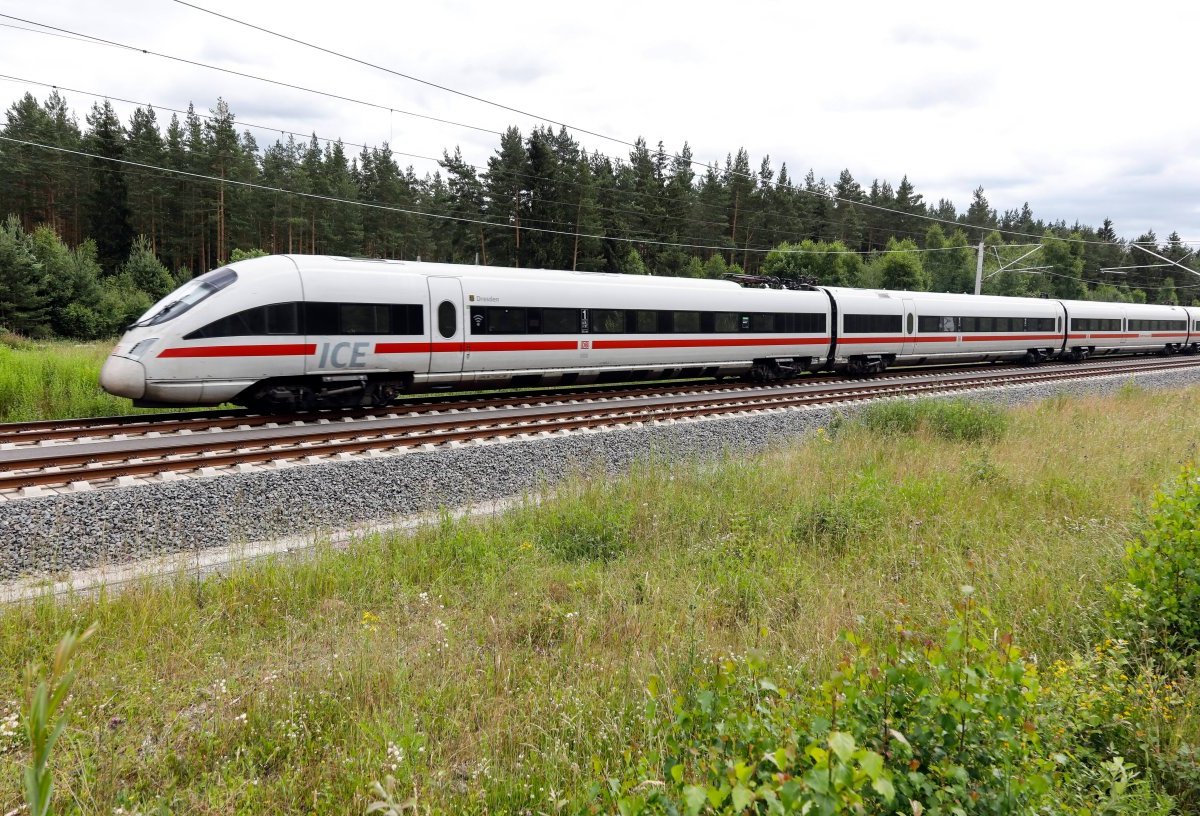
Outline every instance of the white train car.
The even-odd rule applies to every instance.
[[[1062,301],[1070,317],[1064,354],[1071,359],[1080,360],[1091,356],[1120,353],[1149,352],[1175,353],[1195,348],[1196,339],[1187,309],[1177,306],[1096,302],[1088,301]]]
[[[1045,299],[974,296],[934,293],[829,288],[837,304],[836,362],[854,373],[874,373],[894,364],[918,365],[935,362],[1020,359],[1035,362],[1057,355],[1063,348],[1064,308],[1059,302]]]
[[[172,404],[213,405],[228,401],[279,408],[345,404],[384,404],[402,392],[466,386],[558,384],[689,376],[776,376],[826,364],[830,354],[830,300],[823,292],[746,289],[732,282],[304,256],[274,256],[237,263],[197,278],[154,306],[126,333],[101,372],[102,387],[144,405]]]

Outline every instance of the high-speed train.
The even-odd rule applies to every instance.
[[[1200,308],[854,289],[816,286],[796,290],[742,285],[736,282],[285,254],[237,262],[195,278],[158,302],[128,329],[102,368],[101,387],[143,406],[203,406],[230,402],[266,410],[387,404],[401,394],[445,389],[577,384],[690,377],[790,378],[806,371],[833,370],[859,375],[881,372],[890,365],[957,361],[1075,359],[1124,352],[1195,353],[1200,345]]]

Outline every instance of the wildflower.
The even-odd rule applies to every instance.
[[[404,752],[394,743],[389,741],[387,747],[387,755],[389,762],[389,766],[392,771],[397,771],[400,765],[404,760]]]

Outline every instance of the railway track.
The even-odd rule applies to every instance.
[[[1004,385],[1040,383],[1198,367],[1200,358],[1096,360],[1086,364],[1027,367],[975,366],[905,372],[865,381],[815,377],[780,384],[678,383],[633,388],[617,387],[431,398],[379,409],[315,413],[278,417],[241,412],[213,411],[0,426],[0,501],[134,484],[140,480],[169,481],[191,475],[205,476],[399,453],[413,448],[542,435],[896,397],[961,392]]]

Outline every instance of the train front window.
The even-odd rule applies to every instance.
[[[177,317],[217,292],[233,284],[237,279],[237,272],[230,268],[219,268],[190,281],[161,300],[153,306],[137,321],[129,326],[128,329],[158,325]]]

